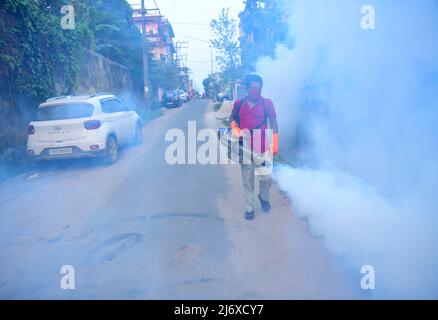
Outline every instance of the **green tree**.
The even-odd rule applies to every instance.
[[[126,0],[77,0],[73,2],[75,10],[75,22],[76,28],[72,30],[63,30],[60,26],[60,12],[62,5],[72,3],[66,0],[2,0],[0,4],[0,74],[2,81],[9,81],[0,90],[9,90],[8,94],[17,95],[35,102],[41,101],[55,94],[68,94],[74,90],[79,65],[82,55],[82,49],[87,48],[95,51],[114,61],[127,66],[137,78],[140,83],[143,75],[142,60],[141,34],[132,21],[132,11]],[[55,88],[55,81],[63,80],[64,84]]]
[[[10,119],[21,117],[23,122],[16,125],[24,127],[24,123],[31,118],[39,103],[56,94],[69,94],[74,91],[84,48],[93,50],[128,67],[141,85],[143,76],[141,34],[132,21],[132,11],[126,0],[52,0],[1,0],[0,5],[0,111],[6,122]],[[65,30],[60,27],[61,7],[67,4],[73,4],[75,11],[75,29]],[[11,129],[0,126],[0,149],[7,147],[9,142],[14,138],[4,131]],[[25,136],[22,132],[21,140]]]
[[[63,79],[64,85],[60,86],[63,93],[67,93],[75,87],[77,68],[81,57],[78,53],[83,46],[87,35],[87,28],[80,16],[76,20],[76,30],[63,30],[60,26],[60,9],[62,0],[50,5],[50,1],[14,0],[3,0],[0,5],[0,77],[9,81],[8,85],[2,88],[13,95],[19,95],[26,99],[40,101],[56,93],[55,84],[55,79]]]
[[[165,62],[157,61],[149,58],[149,73],[150,79],[152,86],[156,89],[161,88],[165,90],[172,90],[177,88],[179,80],[178,70],[173,62]]]
[[[143,78],[142,57],[142,50],[141,33],[135,25],[132,18],[132,9],[126,0],[94,0],[90,6],[90,28],[93,35],[93,41],[91,45],[91,49],[103,55],[111,60],[119,63],[129,68],[139,81]]]
[[[210,75],[205,79],[204,78],[203,82],[204,91],[206,94],[208,98],[212,98],[214,99],[216,94],[220,92],[221,84],[214,76]]]
[[[230,9],[228,8],[222,10],[218,18],[211,21],[210,26],[214,36],[211,42],[213,46],[217,50],[219,54],[216,58],[222,72],[222,78],[228,81],[237,79],[241,77],[241,65],[240,52],[238,38],[237,19],[231,18],[230,15]]]
[[[179,83],[179,77],[178,68],[176,67],[174,62],[166,62],[155,60],[149,57],[148,63],[149,67],[149,77],[151,89],[152,96],[152,102],[155,108],[159,106],[158,95],[158,91],[160,88],[164,90],[173,90],[177,88]]]
[[[239,14],[240,22],[240,26],[242,33],[240,40],[240,45],[242,56],[242,65],[244,73],[249,73],[254,71],[257,60],[261,57],[268,56],[275,58],[275,49],[278,44],[283,44],[292,49],[294,43],[290,40],[287,20],[288,17],[282,0],[244,0],[245,9]]]

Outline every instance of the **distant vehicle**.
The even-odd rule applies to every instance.
[[[180,99],[183,103],[187,103],[189,100],[188,94],[183,90],[178,89],[177,91],[176,89],[176,92],[178,95]]]
[[[166,91],[163,96],[162,102],[162,106],[165,107],[181,107],[182,105],[182,101],[180,98],[180,97],[176,91]]]
[[[98,157],[103,157],[108,165],[117,162],[119,146],[129,142],[140,144],[142,140],[142,126],[141,119],[135,111],[130,111],[113,94],[94,94],[85,96],[64,96],[52,98],[41,104],[38,109],[36,120],[29,123],[28,128],[27,153],[30,158],[37,160],[45,160],[65,158]]]

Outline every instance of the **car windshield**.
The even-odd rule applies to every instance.
[[[93,114],[94,106],[90,104],[86,103],[77,103],[73,104],[68,104],[56,105],[48,107],[43,107],[38,110],[37,117],[37,121],[61,120],[65,119],[84,118],[89,117]]]
[[[165,95],[167,98],[172,98],[176,96],[176,93],[174,92],[166,92]]]

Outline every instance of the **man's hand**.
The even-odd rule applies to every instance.
[[[271,147],[271,151],[274,156],[276,156],[278,154],[279,150],[279,140],[278,133],[274,133]]]
[[[240,138],[242,135],[241,130],[237,125],[236,121],[231,121],[230,126],[231,124],[232,132],[233,137],[238,138]]]

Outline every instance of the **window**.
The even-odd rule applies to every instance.
[[[104,99],[106,100],[101,100],[101,105],[103,114],[104,113],[113,113],[126,111],[126,109],[120,101],[116,99]]]
[[[90,104],[86,103],[71,103],[73,104],[56,105],[47,107],[43,107],[38,110],[37,117],[37,121],[41,121],[60,120],[65,119],[84,118],[91,117],[94,111],[94,106]]]

